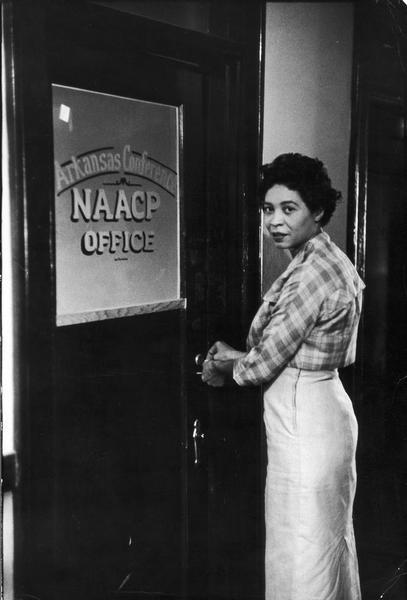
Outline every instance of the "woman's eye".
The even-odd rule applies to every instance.
[[[291,214],[293,212],[294,208],[292,207],[284,207],[283,212],[286,214]]]
[[[272,214],[273,210],[273,208],[271,206],[267,205],[263,205],[262,208],[264,214]]]

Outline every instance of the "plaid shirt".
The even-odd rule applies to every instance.
[[[285,271],[273,284],[264,297],[263,302],[252,323],[247,340],[247,354],[234,362],[233,378],[240,385],[260,385],[273,379],[287,366],[310,370],[331,370],[351,364],[355,359],[357,330],[361,310],[363,283],[350,260],[330,239],[324,231],[306,243],[293,259]]]

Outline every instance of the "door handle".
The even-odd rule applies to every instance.
[[[202,353],[198,353],[195,357],[195,364],[200,370],[195,372],[198,375],[202,375],[202,369],[205,358],[203,354]]]
[[[198,465],[200,461],[199,442],[200,440],[204,439],[205,435],[201,430],[201,427],[199,419],[195,419],[194,421],[192,437],[193,438],[194,452],[194,465]]]

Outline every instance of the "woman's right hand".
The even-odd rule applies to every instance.
[[[237,350],[232,347],[228,344],[222,341],[216,341],[210,348],[206,357],[207,359],[211,359],[217,361],[232,361],[238,358],[241,358],[245,353]]]

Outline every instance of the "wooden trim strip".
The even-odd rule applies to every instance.
[[[17,462],[17,458],[15,453],[5,455],[2,459],[2,479],[3,493],[13,490],[17,487],[18,479],[17,475],[18,473]]]
[[[171,310],[186,309],[187,302],[185,298],[175,300],[171,300],[163,302],[153,303],[134,306],[78,313],[58,315],[56,321],[57,326],[64,326],[91,322],[117,318],[129,317],[137,315],[161,312]]]

